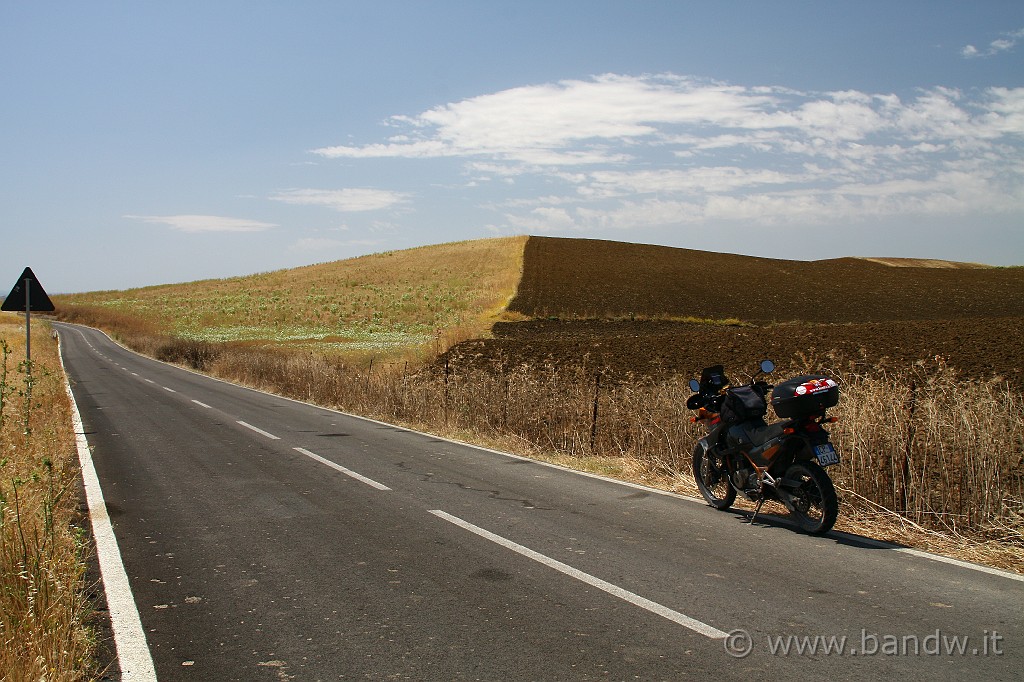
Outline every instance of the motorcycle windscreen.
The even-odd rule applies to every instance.
[[[702,370],[700,384],[701,392],[707,394],[715,394],[730,383],[724,372],[724,365],[716,365]]]

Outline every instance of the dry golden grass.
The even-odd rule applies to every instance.
[[[601,376],[551,367],[503,367],[491,372],[450,366],[432,373],[344,365],[325,357],[252,351],[248,354],[223,353],[210,368],[217,375],[269,391],[566,466],[696,496],[690,468],[691,447],[701,430],[690,422],[684,402],[689,392],[681,377],[658,383],[623,377]],[[839,529],[1024,573],[1024,477],[1021,473],[1024,442],[1024,400],[1006,385],[959,381],[950,369],[939,364],[873,375],[844,370],[830,372],[841,379],[843,395],[833,436],[844,462],[830,471],[842,496]]]
[[[517,321],[524,316],[506,309],[522,277],[525,237],[459,243],[377,255],[242,278],[59,298],[62,316],[107,328],[139,351],[265,390],[530,456],[694,495],[689,468],[690,449],[698,433],[682,403],[689,392],[682,379],[639,380],[627,375],[598,377],[576,369],[496,360],[501,367],[457,366],[458,356],[443,368],[425,364],[454,343],[487,334],[494,320]],[[991,563],[1024,571],[1024,479],[1024,443],[1021,393],[1005,383],[959,380],[949,367],[929,366],[862,369],[830,358],[780,370],[779,375],[825,369],[843,380],[842,420],[832,432],[845,462],[832,472],[844,498],[839,528],[931,549],[947,541],[950,552],[985,552]],[[622,253],[618,246],[587,244],[608,258],[590,267],[594,286]],[[537,244],[563,248],[549,265],[563,265],[570,244],[540,240]],[[563,298],[584,287],[567,274]],[[554,295],[534,282],[533,294]]]
[[[31,380],[25,366],[24,321],[5,313],[0,314],[0,508],[0,668],[3,680],[86,680],[96,673],[92,659],[95,643],[87,623],[92,609],[85,596],[85,555],[88,545],[86,532],[78,524],[78,464],[70,407],[56,346],[44,323],[33,324]]]

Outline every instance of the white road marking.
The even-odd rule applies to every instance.
[[[364,476],[300,447],[296,447],[293,449],[356,480],[360,481],[379,490],[386,491],[391,491],[389,487]]]
[[[65,387],[71,403],[73,424],[83,480],[103,586],[106,597],[122,679],[148,681],[157,679],[152,658],[141,622],[138,610],[123,563],[86,438],[79,410],[69,384],[65,378]]]
[[[190,401],[200,406],[208,409],[212,409],[213,408],[209,405],[197,400],[193,399],[194,400]]]
[[[333,414],[340,415],[369,423],[381,425],[447,442],[457,446],[470,448],[508,458],[558,470],[572,475],[590,478],[678,500],[706,505],[703,499],[600,475],[501,451],[423,431],[413,429],[359,415],[321,406],[294,398],[290,398],[247,387],[222,379],[187,369],[162,363],[203,378],[238,389],[315,408]],[[1018,581],[1024,581],[1024,577],[1016,573],[896,545],[863,536],[848,534],[833,530],[825,537],[844,537],[860,543],[870,544],[879,548],[952,565],[969,570]],[[147,360],[159,362],[119,345],[105,331],[93,329],[121,349]],[[73,329],[92,347],[81,328]],[[148,383],[156,383],[147,378]]]
[[[166,387],[161,387],[166,391],[167,391],[171,393],[175,393],[177,392],[173,389]]]
[[[245,427],[270,439],[275,440],[279,440],[279,437],[243,421],[239,420],[237,423]]]
[[[146,382],[153,384],[156,382],[150,379],[145,379]]]
[[[728,637],[727,633],[697,620],[610,583],[486,530],[440,510],[430,510],[431,514],[544,565],[667,619],[711,639],[724,639]]]
[[[984,573],[1024,583],[1024,575],[964,561],[911,548],[897,546],[870,538],[832,530],[830,534],[853,542],[864,544],[883,549],[887,549],[897,552]]]

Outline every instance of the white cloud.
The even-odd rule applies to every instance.
[[[446,104],[413,116],[396,116],[387,121],[394,134],[384,142],[320,148],[314,152],[327,158],[458,158],[464,161],[466,175],[479,185],[490,184],[486,207],[503,213],[505,224],[517,230],[562,232],[596,229],[622,229],[731,220],[770,225],[785,222],[821,224],[891,215],[1024,211],[1024,88],[990,88],[971,92],[935,86],[905,95],[852,91],[804,92],[773,86],[746,87],[668,74],[633,76],[607,74],[586,79],[520,87]],[[274,197],[296,203],[332,203],[328,196],[300,194],[307,190]],[[1024,39],[1024,30],[1007,40]]]
[[[534,209],[531,213],[531,218],[543,225],[545,230],[564,230],[573,228],[577,225],[567,209],[554,207],[542,207]]]
[[[311,189],[295,189],[282,191],[270,197],[273,200],[295,205],[324,206],[340,212],[356,212],[380,210],[390,208],[408,201],[408,194],[386,190],[363,188],[347,188],[335,190]]]
[[[881,113],[872,108],[869,101],[853,101],[848,98],[849,93],[839,93],[832,99],[820,99],[805,103],[792,115],[795,119],[793,127],[813,136],[822,136],[837,140],[858,140],[889,127],[890,123]]]
[[[961,49],[961,56],[968,59],[972,58],[991,57],[1010,50],[1014,48],[1019,41],[1024,38],[1024,29],[1020,29],[1006,34],[1004,38],[997,39],[990,42],[988,47],[982,50],[970,44]]]
[[[585,195],[606,197],[652,193],[717,193],[766,184],[784,184],[807,179],[801,175],[795,176],[767,169],[747,169],[726,166],[693,168],[685,170],[665,169],[628,172],[620,171],[597,171],[589,174],[589,181],[581,183],[579,191]]]
[[[440,141],[406,142],[404,137],[386,144],[375,144],[364,147],[333,146],[313,150],[313,152],[328,158],[383,158],[392,157],[415,158],[429,158],[456,155]]]
[[[388,143],[362,146],[338,146],[319,148],[313,152],[331,158],[480,156],[548,165],[555,163],[573,165],[625,160],[626,156],[602,150],[603,140],[620,143],[659,135],[659,125],[712,123],[718,125],[734,125],[748,119],[770,102],[771,96],[740,88],[670,75],[639,77],[605,75],[586,81],[577,80],[516,88],[437,107],[414,117],[394,117],[390,122],[410,126],[409,134],[392,138]],[[578,143],[581,148],[568,149]]]
[[[988,137],[997,137],[1004,134],[1024,135],[1024,88],[993,88],[988,91],[989,98],[987,105],[989,113],[984,120],[985,129],[981,132]]]
[[[245,219],[217,216],[185,214],[184,215],[152,216],[124,215],[124,218],[141,221],[152,224],[162,224],[183,232],[190,233],[217,232],[255,232],[268,230],[274,228],[275,224]]]
[[[844,141],[862,141],[885,134],[908,135],[913,139],[976,137],[985,120],[973,118],[969,107],[962,106],[963,93],[942,87],[923,92],[907,103],[892,95],[875,95],[853,91],[825,93],[802,93],[780,88],[732,86],[669,75],[633,77],[606,75],[587,81],[566,81],[554,84],[516,88],[434,108],[414,118],[396,117],[391,123],[409,126],[408,134],[397,136],[385,144],[325,147],[314,151],[326,157],[373,158],[467,157],[478,168],[504,167],[503,172],[511,175],[514,164],[579,166],[630,161],[650,147],[668,148],[681,153],[746,146],[761,152],[790,142],[821,140],[833,146]],[[1004,89],[1008,93],[1019,99],[1020,91]]]

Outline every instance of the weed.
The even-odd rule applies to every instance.
[[[24,336],[19,325],[7,323],[0,317],[0,411],[3,415],[0,424],[0,510],[0,670],[5,680],[79,680],[96,675],[93,658],[95,642],[88,625],[91,608],[85,596],[85,533],[77,523],[77,498],[73,493],[78,473],[69,403],[61,374],[47,369],[59,365],[55,346],[41,324],[38,337],[33,333],[33,355],[41,358],[30,366],[22,360],[13,373],[10,365],[25,348],[15,340]]]
[[[684,399],[690,394],[682,377],[669,377],[659,382],[547,365],[464,369],[456,365],[410,373],[393,365],[352,366],[327,357],[251,350],[247,354],[223,353],[212,368],[218,375],[274,392],[361,414],[437,432],[465,434],[534,457],[540,453],[592,467],[595,461],[625,462],[637,477],[673,481],[673,486],[689,490],[690,447],[702,433],[690,422]],[[841,417],[832,434],[844,463],[831,471],[843,495],[844,508],[862,516],[884,510],[920,527],[980,541],[999,540],[1024,546],[1024,397],[1004,382],[962,381],[949,366],[935,363],[870,372],[808,364],[780,370],[780,375],[825,371],[841,379],[842,401],[834,412]]]

